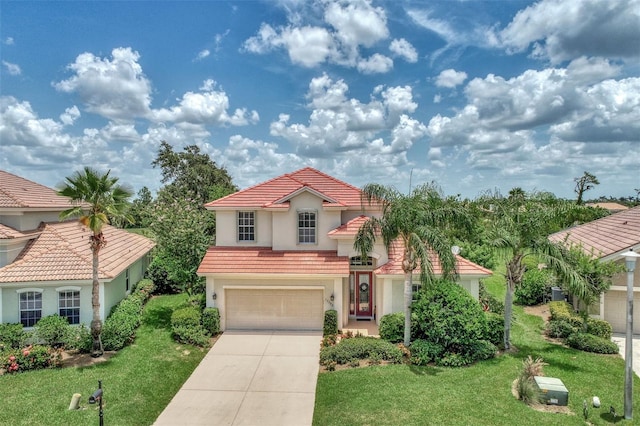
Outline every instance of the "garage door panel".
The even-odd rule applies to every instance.
[[[287,330],[321,330],[323,325],[324,309],[322,289],[315,290],[279,289],[225,289],[226,329],[264,329]]]

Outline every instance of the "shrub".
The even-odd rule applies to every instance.
[[[337,335],[338,331],[338,315],[337,311],[332,309],[325,311],[324,315],[323,332],[323,336]]]
[[[535,268],[529,269],[524,273],[521,285],[516,288],[514,294],[516,304],[530,306],[539,304],[543,302],[546,289],[551,278],[550,272],[547,270],[542,270]]]
[[[426,340],[418,339],[411,343],[410,349],[410,362],[415,365],[425,365],[439,358],[444,351],[444,348],[440,345],[431,342]]]
[[[564,320],[570,323],[574,327],[582,328],[584,322],[583,318],[575,313],[572,306],[568,303],[563,301],[555,301],[549,303],[550,315],[550,320]]]
[[[378,357],[382,360],[398,363],[402,361],[402,351],[393,344],[383,340],[372,337],[356,337],[349,339],[344,339],[334,346],[325,347],[320,350],[320,364],[327,366],[329,362],[333,361],[339,364],[345,364],[354,359],[366,359]]]
[[[494,345],[498,347],[502,347],[504,343],[504,317],[499,314],[491,312],[486,312],[486,330],[483,339],[489,341]]]
[[[547,324],[546,332],[549,337],[556,338],[565,338],[576,332],[580,331],[580,329],[574,326],[568,321],[564,319],[558,320],[552,320]]]
[[[491,342],[486,340],[478,340],[469,346],[467,350],[467,354],[469,358],[473,361],[477,361],[486,360],[495,357],[497,350],[497,346]]]
[[[516,391],[518,395],[518,398],[527,404],[532,404],[541,402],[541,397],[540,392],[534,381],[528,380],[525,376],[521,376],[516,379]]]
[[[566,339],[566,342],[570,347],[584,351],[605,354],[617,354],[619,350],[618,346],[612,341],[590,334],[578,332],[573,334]]]
[[[418,299],[411,307],[416,316],[419,331],[417,337],[445,347],[445,352],[461,352],[464,347],[484,338],[486,331],[486,317],[479,303],[464,289],[456,283],[448,281],[438,281],[432,285],[424,288],[418,294]]]
[[[18,349],[22,347],[28,335],[25,332],[21,323],[0,323],[0,351],[7,349]]]
[[[21,349],[13,349],[4,353],[1,359],[1,366],[9,373],[15,373],[24,371],[55,367],[60,366],[60,353],[42,345],[36,345]]]
[[[197,294],[193,294],[188,297],[188,304],[196,308],[201,312],[206,308],[206,295],[203,293],[199,293]]]
[[[379,333],[381,338],[393,343],[398,343],[403,341],[404,337],[404,313],[402,312],[383,315],[380,319],[379,328]]]
[[[328,336],[324,336],[321,343],[321,347],[326,347],[335,345],[337,342],[337,335],[326,335]]]
[[[209,340],[207,333],[203,326],[201,324],[201,314],[197,307],[191,306],[187,306],[174,311],[171,317],[171,324],[173,337],[176,341],[203,347],[208,346]]]
[[[69,339],[66,346],[67,348],[72,350],[76,350],[82,353],[87,353],[91,352],[93,340],[89,329],[83,324],[78,327],[72,327]]]
[[[479,288],[479,300],[484,309],[497,314],[502,315],[504,314],[504,302],[498,299],[487,291],[486,287],[481,280]]]
[[[145,277],[153,281],[155,287],[154,291],[158,294],[174,294],[179,292],[181,288],[179,284],[168,277],[167,267],[164,262],[160,257],[156,256],[147,269]]]
[[[212,307],[208,307],[203,310],[201,321],[203,327],[210,336],[214,336],[220,333],[220,316],[218,308]]]
[[[587,333],[609,340],[611,339],[612,332],[612,328],[609,322],[600,319],[592,318],[587,318]]]
[[[135,338],[135,332],[139,325],[143,306],[142,300],[138,297],[131,295],[124,299],[112,309],[112,312],[105,322],[103,327],[102,336],[103,345],[105,350],[114,351],[119,350],[132,342]]]
[[[449,367],[460,367],[465,366],[470,364],[472,362],[468,358],[460,354],[454,353],[447,353],[436,361],[436,365],[440,366]]]
[[[549,363],[545,363],[542,358],[533,359],[530,354],[526,359],[523,360],[523,364],[522,369],[521,376],[526,378],[528,380],[534,380],[534,376],[543,376],[543,368]]]
[[[149,299],[155,290],[155,286],[154,282],[150,279],[146,278],[141,280],[136,284],[133,294],[141,296],[143,304]]]
[[[45,342],[46,345],[54,347],[64,346],[71,336],[71,327],[67,319],[57,314],[53,314],[45,317],[42,317],[34,326],[36,338]]]

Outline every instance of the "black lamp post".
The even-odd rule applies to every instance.
[[[99,425],[102,426],[104,425],[103,420],[103,395],[102,382],[100,379],[98,382],[98,388],[89,398],[89,404],[95,404],[97,401],[99,404]]]

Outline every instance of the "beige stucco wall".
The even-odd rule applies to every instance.
[[[237,211],[216,211],[216,246],[252,246],[269,247],[272,243],[272,213],[267,211],[258,211],[249,209],[245,211],[254,211],[256,214],[256,242],[239,242],[237,239]]]
[[[37,229],[41,222],[59,222],[59,212],[25,212],[21,214],[4,214],[0,215],[0,223],[18,230],[21,231],[27,231]]]

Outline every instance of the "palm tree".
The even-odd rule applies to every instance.
[[[360,252],[363,258],[367,257],[373,248],[377,237],[381,236],[388,251],[394,241],[399,240],[403,247],[402,268],[405,275],[404,286],[404,307],[405,315],[404,344],[409,346],[411,337],[411,314],[413,271],[420,267],[420,278],[423,285],[430,285],[434,280],[434,276],[431,253],[439,258],[443,278],[455,278],[456,257],[452,252],[447,232],[452,225],[462,226],[466,229],[470,229],[471,221],[465,210],[456,203],[443,198],[438,188],[433,185],[423,185],[416,188],[408,195],[398,192],[395,188],[376,184],[368,184],[362,188],[362,205],[380,205],[383,214],[379,217],[372,217],[360,227],[354,241],[354,249]]]
[[[60,219],[64,220],[70,217],[78,217],[80,223],[89,228],[92,233],[90,237],[90,246],[92,254],[92,305],[93,315],[90,327],[93,339],[92,356],[97,357],[102,355],[103,349],[101,338],[102,324],[100,317],[99,276],[99,252],[107,243],[102,231],[103,226],[109,223],[110,218],[128,218],[126,211],[128,207],[128,199],[134,194],[130,189],[117,184],[118,178],[110,177],[110,170],[103,174],[89,167],[85,167],[83,171],[76,171],[72,177],[67,177],[66,181],[57,193],[72,200],[75,206],[60,213]]]
[[[571,210],[579,207],[572,203],[567,203],[547,199],[547,194],[527,196],[521,189],[517,188],[511,191],[509,198],[489,198],[493,207],[489,214],[489,236],[491,244],[497,249],[506,266],[505,277],[507,286],[505,298],[504,340],[505,350],[511,350],[510,335],[513,304],[513,292],[521,285],[526,268],[525,259],[531,257],[534,261],[544,264],[553,271],[567,289],[580,298],[587,298],[588,284],[577,268],[567,247],[549,240],[547,236],[556,231],[563,218],[576,216]]]

